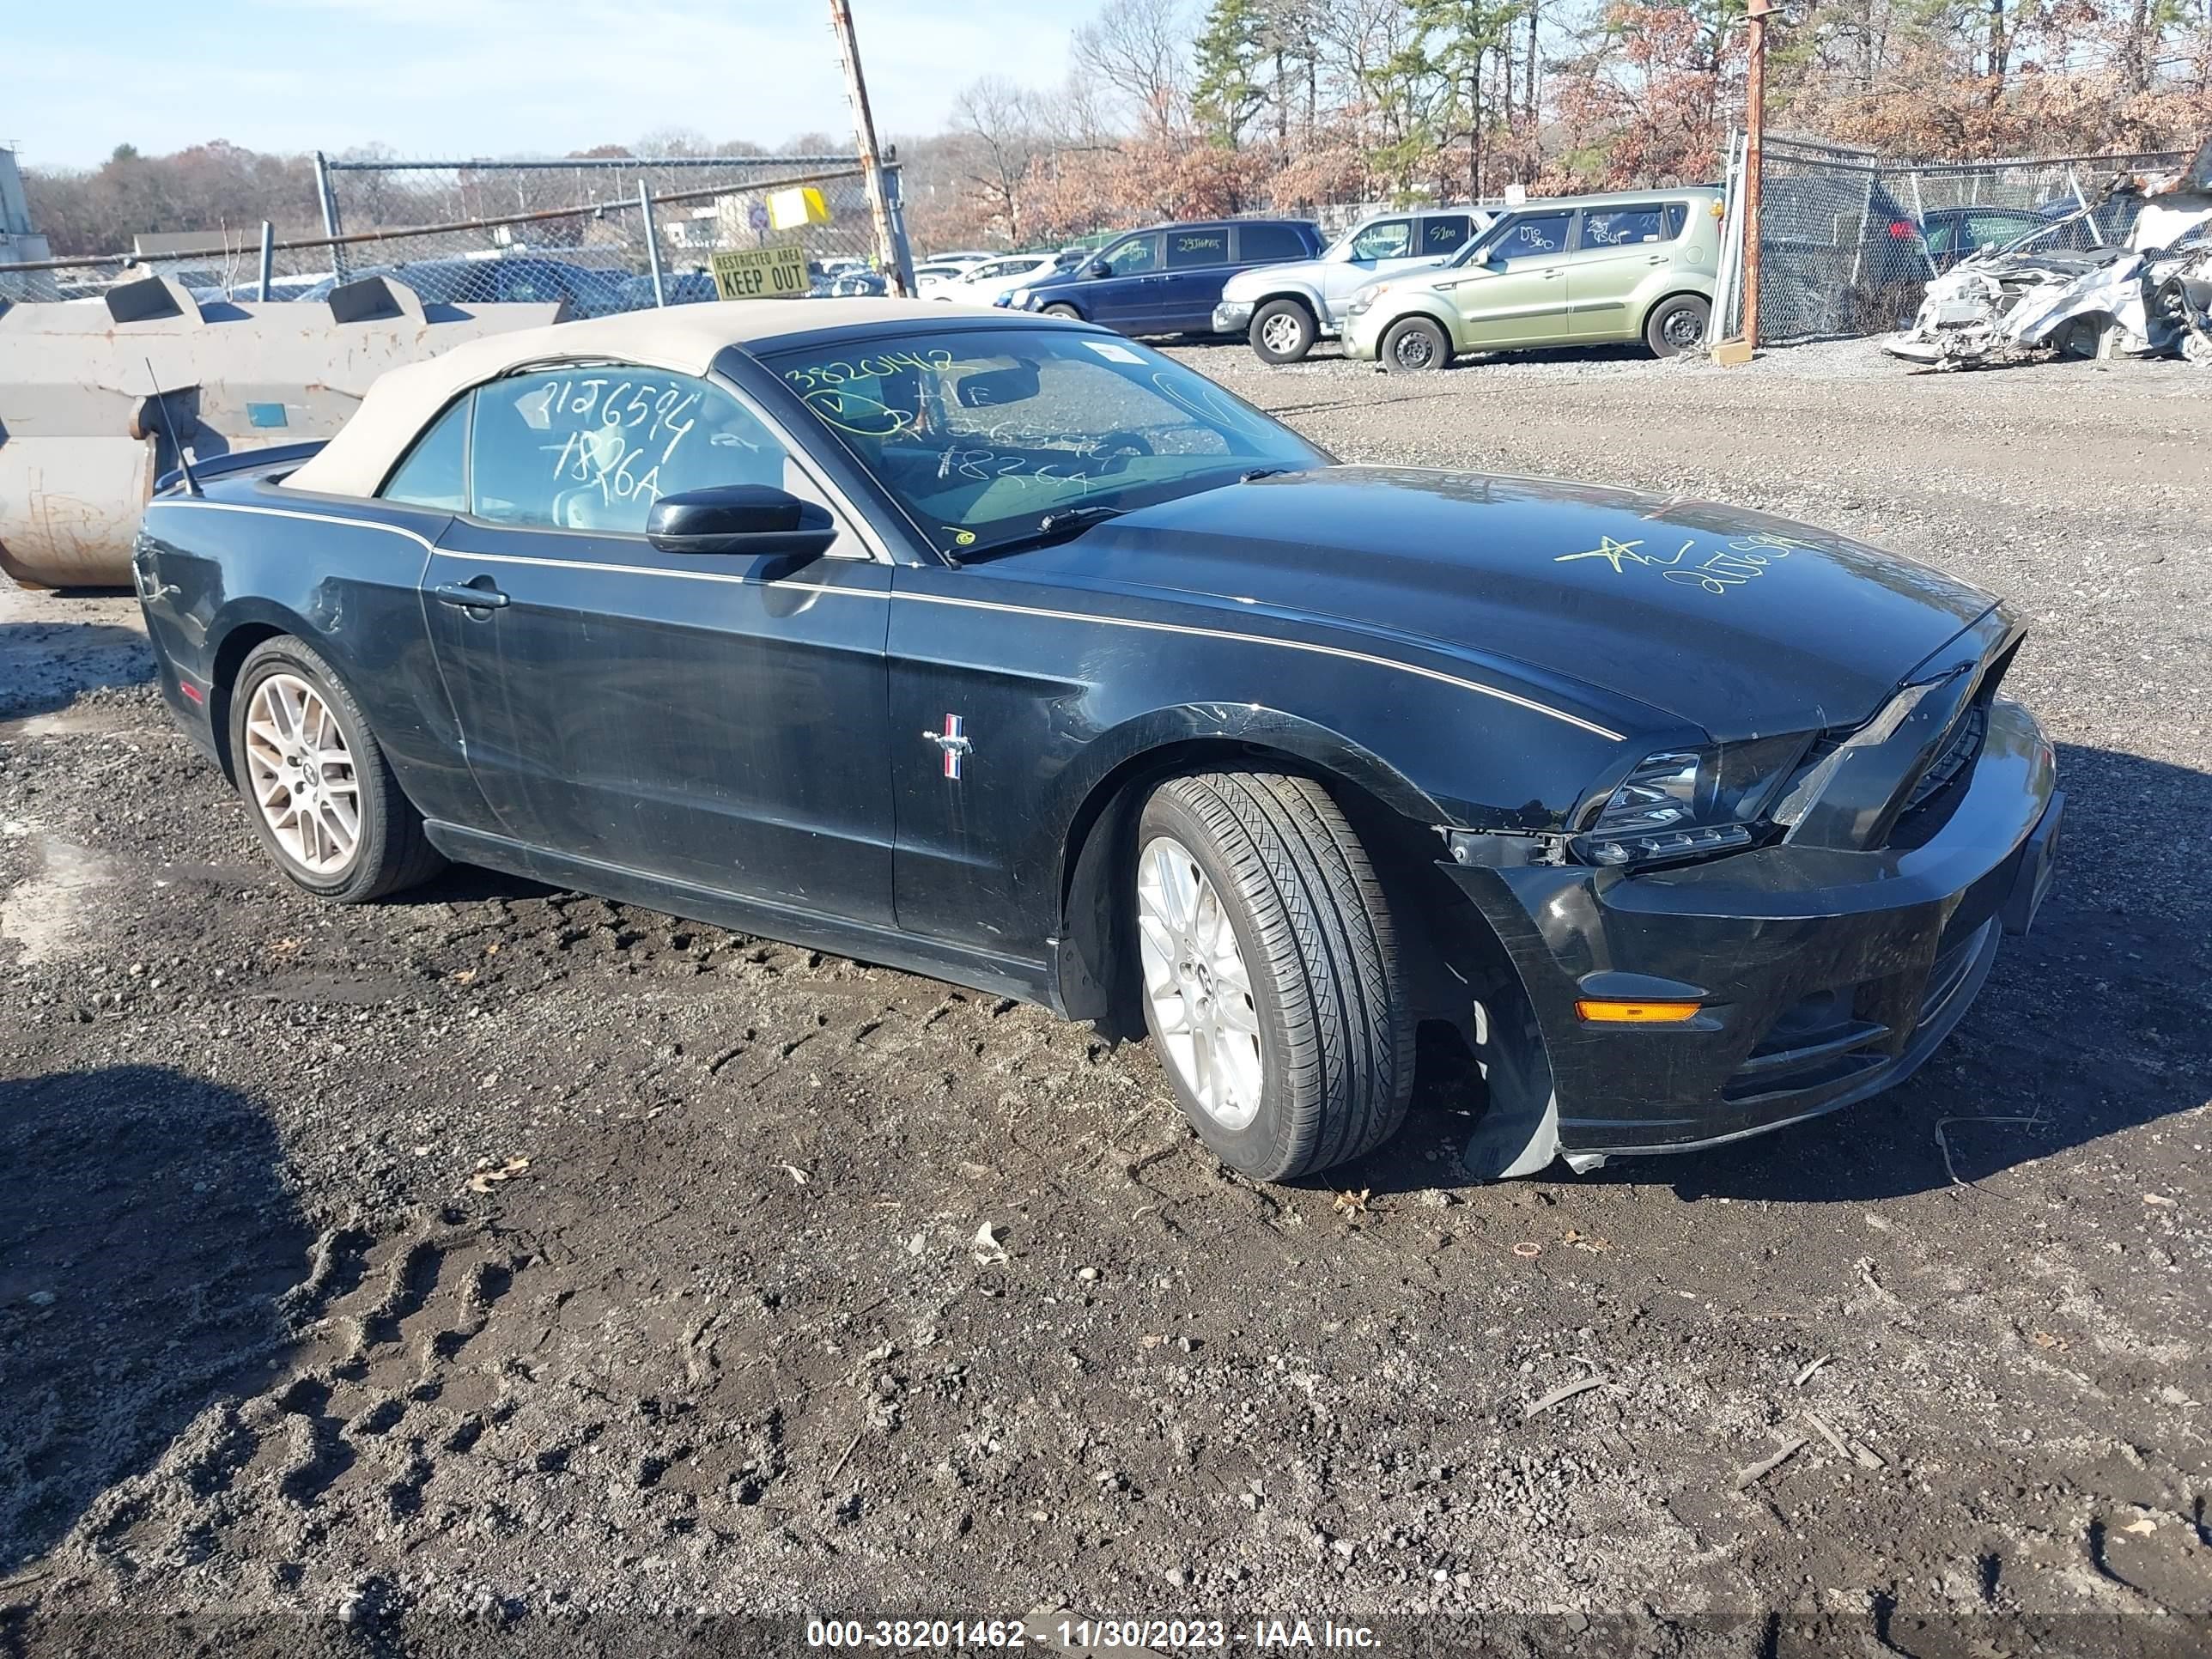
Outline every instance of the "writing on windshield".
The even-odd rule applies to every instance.
[[[768,361],[793,392],[940,549],[966,552],[1030,535],[1044,517],[1079,503],[1131,507],[1229,481],[1259,465],[1300,470],[1322,459],[1304,441],[1200,375],[1139,345],[1079,330],[1043,327],[963,331],[916,342],[787,352]]]

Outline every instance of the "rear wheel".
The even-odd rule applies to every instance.
[[[1318,327],[1312,313],[1304,305],[1294,300],[1275,300],[1262,306],[1253,317],[1247,337],[1253,350],[1265,362],[1279,365],[1302,362],[1310,353],[1318,336]]]
[[[1384,368],[1391,372],[1413,372],[1440,369],[1449,365],[1452,353],[1451,343],[1443,326],[1430,318],[1415,316],[1394,323],[1382,337],[1378,356]]]
[[[421,817],[400,790],[363,714],[319,654],[295,637],[282,636],[264,641],[246,657],[230,699],[229,739],[234,775],[251,809],[255,830],[284,874],[305,890],[342,903],[366,901],[418,884],[443,867],[444,860],[426,840]]]
[[[1699,348],[1705,342],[1710,319],[1710,304],[1698,295],[1675,295],[1661,301],[1648,318],[1644,332],[1647,347],[1656,357],[1670,358]]]
[[[1278,774],[1230,773],[1173,779],[1154,792],[1140,816],[1132,885],[1146,1019],[1181,1108],[1208,1146],[1228,1164],[1260,1180],[1284,1180],[1354,1158],[1382,1143],[1401,1122],[1413,1077],[1413,1025],[1406,1015],[1401,955],[1381,884],[1358,837],[1328,793],[1311,780]]]

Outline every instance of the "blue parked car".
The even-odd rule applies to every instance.
[[[1228,279],[1243,270],[1263,264],[1316,258],[1326,243],[1317,226],[1308,221],[1253,219],[1163,225],[1136,231],[1100,248],[1096,257],[1015,291],[997,302],[1015,308],[1098,323],[1129,336],[1212,332],[1212,313]]]

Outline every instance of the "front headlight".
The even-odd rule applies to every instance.
[[[1024,287],[1015,289],[1008,297],[1006,303],[1015,308],[1028,308],[1034,296],[1035,289]]]
[[[1614,867],[1671,861],[1747,847],[1755,839],[1757,822],[1806,749],[1809,738],[1798,735],[1699,749],[1660,751],[1637,763],[1571,843],[1575,854],[1587,863]]]
[[[1346,313],[1348,318],[1357,318],[1365,313],[1374,305],[1376,296],[1374,293],[1363,290],[1354,294],[1347,304]]]

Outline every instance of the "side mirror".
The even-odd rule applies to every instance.
[[[1085,276],[1093,279],[1110,276],[1113,273],[1111,265],[1103,259],[1092,261],[1086,268]]]
[[[834,519],[826,508],[777,489],[759,485],[724,485],[663,495],[653,503],[647,521],[647,539],[657,550],[674,554],[722,554],[811,558],[826,551],[837,537]]]

